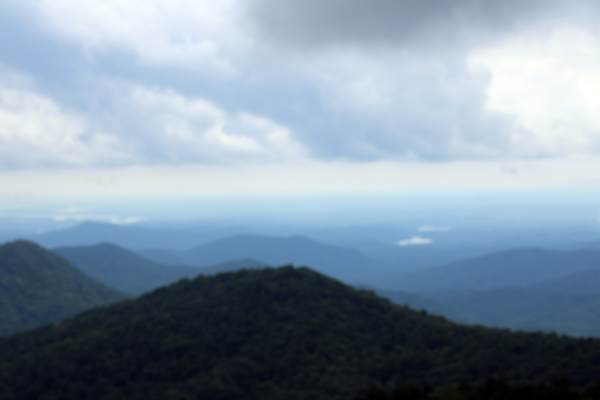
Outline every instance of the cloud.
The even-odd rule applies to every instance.
[[[432,6],[429,2],[382,0],[367,3],[356,0],[319,2],[315,0],[292,1],[258,0],[248,6],[259,36],[280,54],[290,55],[301,75],[318,88],[327,109],[339,119],[353,120],[356,127],[339,132],[325,130],[332,136],[319,139],[306,138],[322,157],[346,157],[352,159],[421,159],[430,160],[551,157],[599,151],[596,105],[596,71],[600,69],[600,59],[596,55],[598,30],[593,21],[599,12],[597,4],[584,0],[567,4],[556,1],[500,1],[450,0]],[[578,32],[568,35],[562,33],[573,29]]]
[[[119,0],[109,0],[85,4],[74,0],[41,0],[35,9],[38,20],[51,32],[80,46],[91,55],[104,55],[117,52],[133,55],[138,62],[144,65],[163,67],[172,67],[229,77],[237,75],[237,69],[230,58],[234,53],[241,52],[251,44],[240,29],[238,0],[221,0],[217,2],[208,0],[185,0],[171,1],[149,0],[133,0],[124,2]]]
[[[558,2],[554,1],[524,0],[489,1],[465,0],[451,0],[433,4],[427,2],[411,0],[376,0],[368,3],[358,0],[335,0],[324,2],[316,0],[294,0],[282,2],[275,0],[259,0],[251,2],[249,8],[256,20],[263,37],[274,38],[288,45],[315,47],[370,45],[379,44],[383,45],[416,47],[431,46],[438,47],[450,45],[454,47],[462,42],[477,43],[484,39],[513,29],[523,22],[531,23],[532,19],[543,13],[554,10]]]
[[[188,97],[169,89],[150,88],[116,81],[104,80],[98,84],[103,89],[95,89],[95,101],[104,106],[88,109],[86,113],[69,109],[47,95],[39,92],[31,78],[5,69],[0,72],[0,168],[77,167],[96,167],[144,164],[214,163],[269,162],[300,161],[307,157],[306,149],[295,140],[290,129],[265,117],[247,112],[229,113],[208,100],[196,97]]]
[[[296,141],[288,128],[265,117],[245,112],[229,113],[206,99],[195,97],[188,97],[169,89],[149,88],[143,86],[114,83],[108,93],[112,107],[94,116],[99,124],[109,126],[112,131],[117,132],[133,153],[145,163],[224,163],[297,161],[306,158],[306,152],[302,145]]]
[[[418,236],[414,236],[409,239],[401,240],[397,242],[398,246],[405,247],[403,246],[421,245],[425,245],[432,244],[433,240],[429,238],[425,238]]]
[[[487,89],[488,97],[486,105],[487,109],[513,116],[517,124],[523,128],[510,136],[510,144],[513,154],[520,157],[541,156],[552,156],[581,153],[598,153],[600,149],[600,118],[598,112],[600,85],[600,40],[591,32],[572,27],[557,29],[542,33],[535,31],[507,38],[500,44],[472,54],[469,59],[472,68],[484,68],[490,71],[491,80]]]
[[[132,165],[149,163],[280,162],[310,158],[328,161],[434,161],[504,159],[528,159],[600,152],[595,94],[600,58],[595,55],[597,6],[586,0],[569,3],[537,0],[509,1],[449,0],[436,5],[416,0],[332,1],[225,0],[221,1],[108,0],[91,4],[67,0],[29,0],[21,8],[29,12],[20,29],[54,42],[48,57],[62,73],[34,75],[40,69],[38,57],[32,53],[29,67],[49,100],[60,110],[63,122],[94,151],[82,158],[83,149],[69,151],[80,161],[65,158],[61,165],[94,165],[124,162]],[[35,52],[24,45],[23,52]]]
[[[509,157],[511,151],[509,137],[516,128],[510,118],[494,110],[486,110],[485,88],[489,80],[488,74],[474,74],[462,60],[445,60],[432,57],[417,57],[392,50],[373,54],[368,52],[339,50],[301,64],[304,70],[310,71],[310,78],[318,89],[328,110],[339,118],[364,122],[339,133],[328,140],[329,131],[319,132],[319,142],[311,141],[324,157],[347,157],[353,159],[385,159],[408,160],[414,159],[437,160]]]
[[[50,98],[36,92],[28,77],[2,70],[0,78],[0,168],[18,168],[44,166],[85,166],[100,163],[119,163],[124,156],[118,150],[119,140],[113,136],[94,129],[87,122],[85,116],[64,109]]]
[[[115,225],[129,225],[138,223],[143,222],[148,220],[148,218],[142,217],[120,217],[115,215],[93,214],[56,214],[52,216],[53,220],[57,222],[74,221],[92,221],[109,223]]]

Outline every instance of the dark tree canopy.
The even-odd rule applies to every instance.
[[[460,325],[404,307],[396,306],[370,292],[357,290],[305,268],[285,268],[235,272],[183,281],[133,300],[84,313],[56,327],[52,326],[0,340],[0,399],[233,399],[351,399],[361,394],[369,386],[376,385],[390,391],[405,382],[444,389],[464,380],[476,385],[492,375],[505,377],[511,382],[549,383],[558,378],[567,378],[576,389],[592,383],[600,376],[600,340],[576,339],[538,333],[513,333],[508,331]]]

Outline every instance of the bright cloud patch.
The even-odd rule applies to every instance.
[[[405,247],[403,246],[420,245],[425,245],[432,244],[433,240],[429,238],[425,238],[418,236],[414,236],[409,239],[401,240],[397,242],[398,246]]]
[[[119,0],[108,0],[100,2],[82,2],[70,0],[43,0],[38,10],[38,16],[46,26],[54,32],[79,44],[86,50],[95,54],[101,54],[116,50],[131,53],[143,64],[158,66],[176,67],[185,69],[215,73],[222,76],[230,76],[236,73],[236,69],[228,58],[231,53],[243,52],[249,45],[248,39],[240,30],[237,24],[240,10],[239,1],[231,0],[214,1],[208,0],[180,0],[176,1],[142,0],[123,1]]]
[[[53,220],[58,222],[71,221],[94,221],[108,223],[115,225],[129,225],[139,223],[147,220],[147,218],[139,217],[120,217],[115,215],[95,214],[56,214],[52,216]]]
[[[491,81],[488,90],[488,109],[513,116],[522,129],[514,131],[510,138],[512,154],[519,156],[558,155],[580,153],[592,154],[600,151],[600,84],[600,48],[598,39],[585,32],[574,29],[560,28],[548,34],[530,33],[525,36],[507,38],[502,45],[472,54],[469,61],[473,69],[488,69],[491,75]]]
[[[109,106],[85,115],[65,108],[56,101],[35,91],[32,84],[22,76],[4,74],[0,79],[0,168],[34,168],[47,166],[64,167],[89,167],[144,164],[219,163],[299,161],[306,158],[305,148],[294,139],[288,128],[265,117],[244,112],[229,113],[211,102],[201,98],[189,98],[171,90],[163,90],[107,81],[103,92]]]
[[[267,118],[243,112],[234,114],[229,113],[203,98],[189,98],[170,90],[161,90],[135,86],[119,91],[115,96],[116,108],[114,112],[120,114],[121,121],[130,121],[126,126],[116,127],[127,140],[136,153],[144,157],[149,161],[168,162],[224,162],[257,161],[264,162],[297,160],[305,157],[305,152],[302,146],[294,140],[289,129]]]
[[[41,95],[21,84],[10,81],[23,79],[13,76],[5,76],[0,82],[0,167],[9,168],[44,166],[85,166],[97,163],[110,163],[119,162],[122,157],[116,149],[119,143],[116,137],[91,129],[85,118],[77,114],[68,112],[50,98]]]

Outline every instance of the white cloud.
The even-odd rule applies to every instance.
[[[551,156],[581,153],[595,154],[600,150],[600,41],[590,33],[573,28],[560,27],[549,31],[539,32],[533,31],[507,38],[500,45],[473,53],[469,59],[472,69],[489,69],[491,80],[488,90],[488,109],[510,115],[522,129],[513,131],[510,137],[511,153],[515,156]]]
[[[99,2],[84,2],[73,0],[41,0],[37,9],[37,14],[43,24],[53,32],[80,45],[91,54],[105,54],[115,51],[119,51],[133,54],[140,63],[148,65],[174,67],[220,75],[224,77],[236,75],[238,70],[229,58],[236,53],[243,52],[252,45],[250,38],[241,31],[240,14],[243,10],[239,1],[233,0],[174,0],[170,1],[152,0],[106,0]]]
[[[418,236],[414,236],[409,239],[401,240],[397,242],[398,246],[405,247],[403,246],[419,245],[423,245],[432,244],[433,240],[429,238],[425,238]]]
[[[148,219],[144,217],[120,217],[115,215],[95,214],[76,214],[68,213],[66,214],[54,214],[52,217],[53,220],[57,222],[74,221],[90,221],[103,222],[112,224],[117,225],[129,225],[138,223],[143,222]]]
[[[187,97],[172,90],[165,90],[105,80],[98,86],[103,86],[101,97],[106,105],[84,113],[70,110],[48,96],[39,93],[31,79],[23,75],[0,70],[0,168],[77,167],[172,163],[214,163],[237,164],[245,162],[265,163],[304,160],[307,156],[306,150],[294,137],[288,128],[265,117],[245,112],[229,113],[208,100],[197,97]]]
[[[64,109],[50,98],[36,92],[27,78],[13,73],[5,73],[0,78],[0,168],[14,168],[44,166],[84,166],[99,163],[111,163],[120,162],[123,157],[117,150],[119,143],[116,137],[91,128],[84,116]]]
[[[119,120],[127,123],[122,126],[112,126],[129,142],[129,146],[141,157],[145,158],[147,163],[162,162],[173,163],[192,162],[218,162],[235,163],[252,161],[257,162],[275,162],[299,160],[306,157],[305,150],[293,137],[290,129],[267,118],[244,112],[229,113],[206,99],[185,96],[172,90],[165,90],[136,86],[127,85],[117,87],[113,94],[114,104],[109,116],[99,117],[108,119],[115,114],[119,115]]]

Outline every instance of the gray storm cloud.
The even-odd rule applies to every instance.
[[[325,105],[340,120],[351,121],[362,129],[326,129],[318,133],[302,131],[303,138],[323,157],[343,157],[358,159],[373,159],[377,158],[443,160],[454,159],[553,156],[561,153],[561,139],[544,137],[554,135],[545,126],[523,123],[508,110],[490,107],[490,86],[494,78],[488,68],[473,67],[470,57],[475,51],[502,44],[509,38],[522,35],[529,42],[532,31],[537,33],[540,43],[552,36],[554,30],[576,27],[596,35],[592,16],[598,14],[598,7],[594,2],[582,1],[571,3],[538,0],[508,1],[455,0],[438,2],[409,0],[342,1],[294,0],[290,1],[260,0],[247,3],[258,36],[282,54],[294,54],[298,68],[319,90]],[[593,135],[581,140],[580,150],[596,141]],[[562,62],[563,55],[557,54],[554,60],[537,60],[538,64]],[[511,66],[514,70],[531,68],[523,63]],[[567,71],[556,71],[555,75],[537,79],[553,79]]]
[[[560,1],[521,0],[490,1],[478,0],[425,1],[421,0],[334,0],[330,1],[304,0],[279,1],[275,0],[250,1],[248,6],[257,28],[269,39],[302,46],[315,46],[377,44],[396,46],[451,45],[456,46],[463,42],[474,44],[497,35],[502,35],[524,24],[530,24],[538,19],[555,15],[560,7]]]

